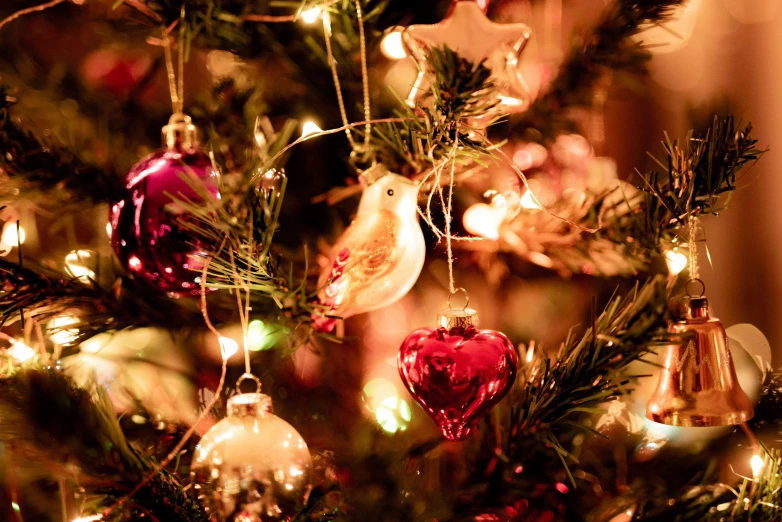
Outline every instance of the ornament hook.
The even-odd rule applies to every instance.
[[[689,298],[700,298],[704,297],[705,293],[705,283],[699,278],[690,278],[685,285],[685,291]],[[700,291],[696,293],[695,290],[699,288]]]
[[[454,309],[453,305],[451,304],[451,300],[453,296],[460,292],[464,294],[466,301],[463,307],[460,308],[465,311],[468,307],[470,302],[469,296],[466,290],[462,287],[458,287],[453,290],[449,294],[447,302],[449,309]]]
[[[256,376],[250,373],[245,373],[239,377],[236,383],[235,387],[237,394],[243,394],[240,387],[244,380],[250,380],[254,381],[256,385],[256,389],[255,393],[257,394],[261,393],[262,385],[261,380]]]

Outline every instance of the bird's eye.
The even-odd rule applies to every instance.
[[[394,194],[394,190],[392,189],[388,189],[387,193],[389,196],[393,196]]]

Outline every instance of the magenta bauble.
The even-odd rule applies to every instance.
[[[112,229],[112,245],[123,266],[131,276],[144,281],[174,297],[200,294],[199,273],[212,246],[205,243],[183,228],[179,222],[188,217],[176,200],[185,200],[197,203],[203,201],[202,193],[219,200],[218,175],[210,158],[198,146],[195,128],[187,117],[177,120],[172,116],[172,122],[163,129],[164,148],[149,155],[134,165],[126,177],[123,197],[110,207],[110,222]],[[193,187],[200,183],[204,190]]]
[[[473,310],[449,310],[440,314],[439,328],[422,328],[411,333],[403,342],[398,355],[398,365],[401,378],[413,397],[435,421],[446,439],[453,441],[464,440],[482,417],[492,409],[510,390],[515,380],[518,362],[517,352],[506,336],[495,330],[480,330],[476,329],[477,315]]]

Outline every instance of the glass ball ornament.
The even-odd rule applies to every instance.
[[[212,522],[289,521],[304,505],[310,493],[312,461],[307,445],[298,432],[289,424],[272,413],[271,397],[260,393],[235,394],[228,402],[228,416],[213,426],[203,437],[195,449],[191,470],[191,477],[195,494],[208,513]]]
[[[187,231],[180,223],[180,219],[187,219],[185,211],[175,200],[197,203],[204,201],[204,195],[216,199],[220,198],[218,183],[219,174],[208,155],[199,148],[196,128],[187,115],[174,115],[163,129],[163,148],[147,156],[134,165],[126,177],[122,198],[111,205],[109,218],[112,231],[112,246],[122,265],[128,273],[175,297],[200,294],[199,276],[208,252],[208,245]]]

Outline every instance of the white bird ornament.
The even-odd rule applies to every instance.
[[[330,256],[319,277],[319,301],[323,308],[313,314],[313,325],[321,332],[332,332],[337,320],[388,306],[403,297],[414,285],[423,267],[425,256],[425,240],[417,217],[418,184],[403,176],[391,173],[379,164],[364,172],[363,178],[368,184],[363,192],[355,218],[333,247]]]

